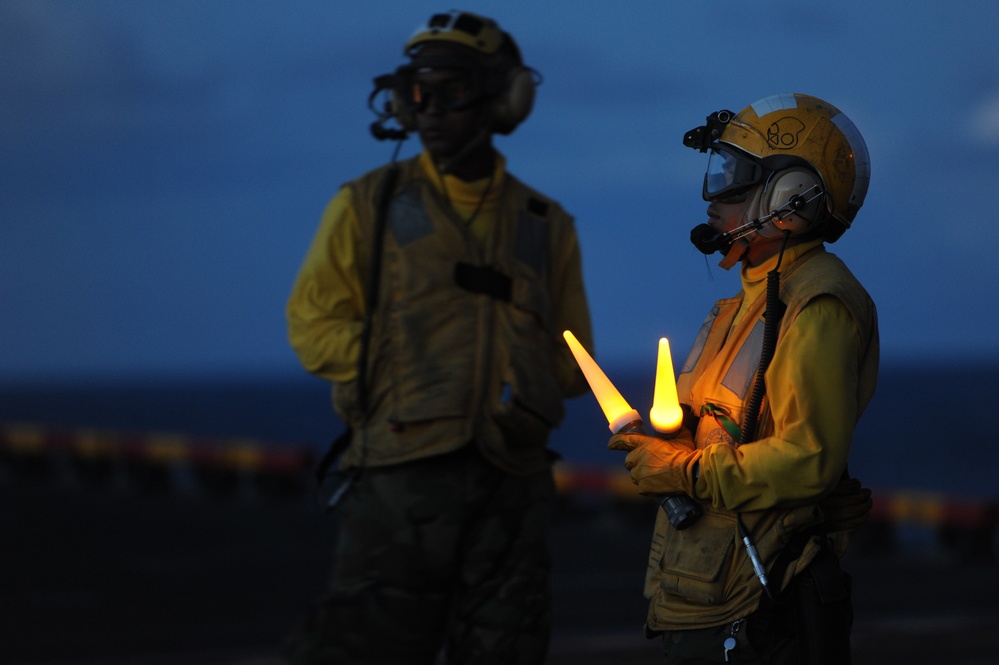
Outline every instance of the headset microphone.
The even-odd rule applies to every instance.
[[[402,141],[408,138],[408,132],[403,129],[396,129],[385,127],[384,124],[388,118],[384,118],[373,122],[370,126],[370,131],[373,137],[379,141],[390,140],[395,140]]]
[[[717,251],[726,254],[734,242],[760,229],[769,221],[773,221],[777,215],[777,210],[772,213],[751,221],[728,232],[719,232],[707,224],[701,224],[692,229],[690,235],[691,242],[704,254],[710,254]]]
[[[719,232],[707,224],[701,224],[693,228],[690,233],[690,241],[698,250],[707,255],[716,252],[727,253],[734,242],[748,235],[754,231],[759,231],[768,223],[776,224],[782,221],[786,213],[793,213],[822,196],[824,191],[816,185],[801,194],[794,195],[783,205],[758,218],[727,232]]]
[[[692,229],[690,233],[690,240],[698,250],[707,255],[711,254],[718,251],[726,252],[731,245],[731,240],[726,233],[720,233],[707,224],[700,224]]]

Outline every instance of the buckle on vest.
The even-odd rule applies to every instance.
[[[454,276],[456,284],[461,288],[472,293],[483,294],[508,303],[512,297],[512,277],[489,266],[480,266],[458,261],[455,265]]]

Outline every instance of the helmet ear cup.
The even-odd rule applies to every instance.
[[[814,198],[816,192],[822,192],[819,196],[797,208],[793,214],[787,213],[774,223],[774,227],[783,232],[800,233],[812,227],[819,218],[825,197],[821,183],[815,174],[805,168],[793,168],[775,172],[765,186],[766,212],[779,210],[800,195],[805,200]]]
[[[503,91],[499,93],[493,103],[493,131],[500,134],[505,135],[512,133],[517,126],[527,118],[532,109],[535,96],[536,81],[533,70],[526,67],[519,66],[513,68],[507,75],[506,85]]]

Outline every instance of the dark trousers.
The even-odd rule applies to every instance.
[[[850,577],[840,569],[838,561],[831,553],[822,550],[804,572],[800,573],[775,601],[764,598],[759,610],[745,619],[721,626],[704,629],[666,632],[662,636],[667,665],[706,665],[716,663],[735,663],[747,665],[849,665],[851,661],[850,636],[853,620]]]
[[[523,477],[513,476],[488,464],[472,446],[459,452],[391,467],[365,469],[342,502],[329,590],[292,643],[288,660],[295,665],[327,663],[431,664],[444,649],[448,663],[477,664],[542,663],[546,657],[551,624],[548,533],[554,488],[550,471]]]

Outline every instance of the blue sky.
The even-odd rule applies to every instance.
[[[371,78],[401,64],[401,46],[420,21],[451,4],[373,0],[351,2],[295,1],[0,0],[0,383],[73,377],[301,371],[285,339],[283,305],[322,209],[339,184],[389,160],[392,147],[369,138]],[[999,6],[986,0],[963,2],[702,2],[539,0],[532,2],[470,2],[462,7],[495,17],[518,40],[526,61],[545,76],[533,114],[513,135],[496,139],[513,173],[562,202],[577,219],[601,365],[654,364],[657,338],[667,336],[682,357],[712,301],[738,290],[738,277],[706,261],[686,240],[690,228],[706,219],[699,194],[706,158],[681,146],[681,136],[718,108],[738,109],[777,92],[802,92],[824,98],[848,114],[864,135],[872,158],[872,188],[852,230],[832,246],[868,287],[879,307],[885,361],[999,360],[996,326],[999,228],[991,199],[999,178],[999,46],[994,38]],[[414,137],[402,148],[405,156],[419,149]]]

